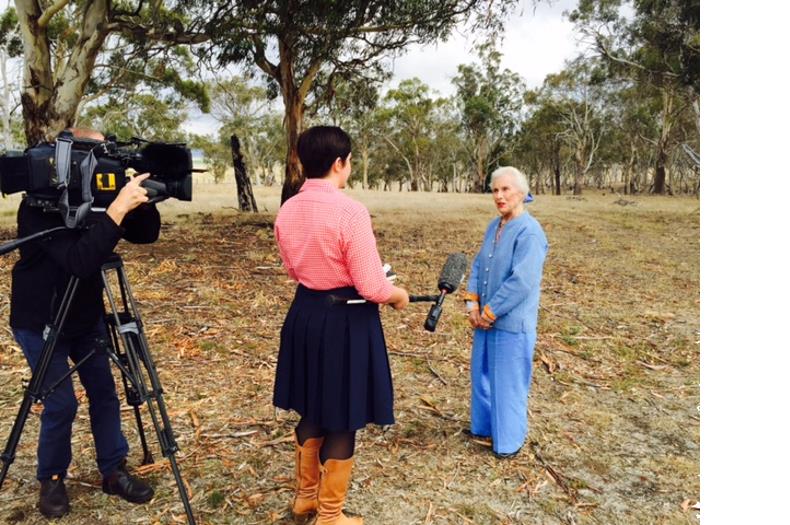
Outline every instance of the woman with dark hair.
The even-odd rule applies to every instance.
[[[297,489],[292,511],[296,519],[305,520],[317,512],[316,525],[362,525],[362,518],[347,518],[342,511],[352,470],[356,431],[370,424],[393,425],[393,388],[378,304],[389,304],[401,311],[409,302],[406,290],[396,287],[386,278],[377,249],[369,213],[365,206],[342,193],[351,172],[351,139],[341,128],[316,125],[299,136],[297,149],[306,179],[298,194],[283,203],[275,223],[275,235],[283,263],[290,277],[300,283],[282,328],[274,392],[274,405],[282,409],[295,410],[302,417],[296,428],[296,467]],[[367,299],[365,304],[331,304],[329,296]]]

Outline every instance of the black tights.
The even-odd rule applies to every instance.
[[[328,459],[344,460],[353,457],[355,445],[355,431],[339,432],[330,432],[317,425],[301,419],[296,428],[296,434],[299,444],[303,446],[307,439],[324,437],[324,440],[320,450],[320,460],[323,465]]]

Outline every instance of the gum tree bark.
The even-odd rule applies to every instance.
[[[252,212],[257,213],[258,209],[252,189],[252,187],[241,150],[240,141],[234,133],[231,137],[231,145],[238,200],[239,208],[240,212]]]
[[[15,0],[20,26],[20,32],[24,47],[24,85],[21,98],[27,143],[32,145],[42,140],[49,140],[74,122],[77,109],[91,75],[97,57],[109,32],[108,28],[109,0],[100,0],[84,3],[78,39],[65,63],[56,64],[53,72],[49,38],[47,34],[48,23],[55,14],[66,6],[67,1],[59,0],[43,11],[38,0]]]

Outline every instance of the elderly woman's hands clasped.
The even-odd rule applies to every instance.
[[[474,309],[469,312],[468,317],[469,322],[472,328],[479,328],[485,330],[490,329],[493,324],[483,317],[478,309]]]

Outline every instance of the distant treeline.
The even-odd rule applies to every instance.
[[[0,126],[6,150],[51,139],[68,125],[93,127],[125,139],[134,136],[168,141],[183,140],[202,150],[205,162],[219,180],[231,167],[230,137],[236,135],[253,184],[283,184],[282,200],[292,195],[303,181],[296,153],[296,137],[309,124],[331,122],[346,128],[354,139],[355,184],[391,190],[486,191],[489,173],[499,165],[515,165],[528,174],[534,193],[582,192],[584,188],[604,188],[624,193],[699,194],[699,2],[686,0],[585,0],[566,15],[587,47],[560,72],[548,76],[539,88],[527,89],[521,76],[503,67],[498,41],[506,19],[518,8],[518,0],[427,0],[420,2],[338,0],[329,11],[320,3],[303,3],[297,17],[283,0],[243,1],[139,2],[134,12],[121,2],[57,2],[45,8],[37,0],[18,0],[0,16]],[[461,28],[477,36],[476,56],[456,70],[453,95],[442,97],[419,79],[407,79],[387,92],[381,88],[389,76],[386,62],[412,45],[440,42]],[[211,113],[221,124],[212,136],[192,136],[183,131],[190,109]],[[272,110],[276,98],[285,112]]]

